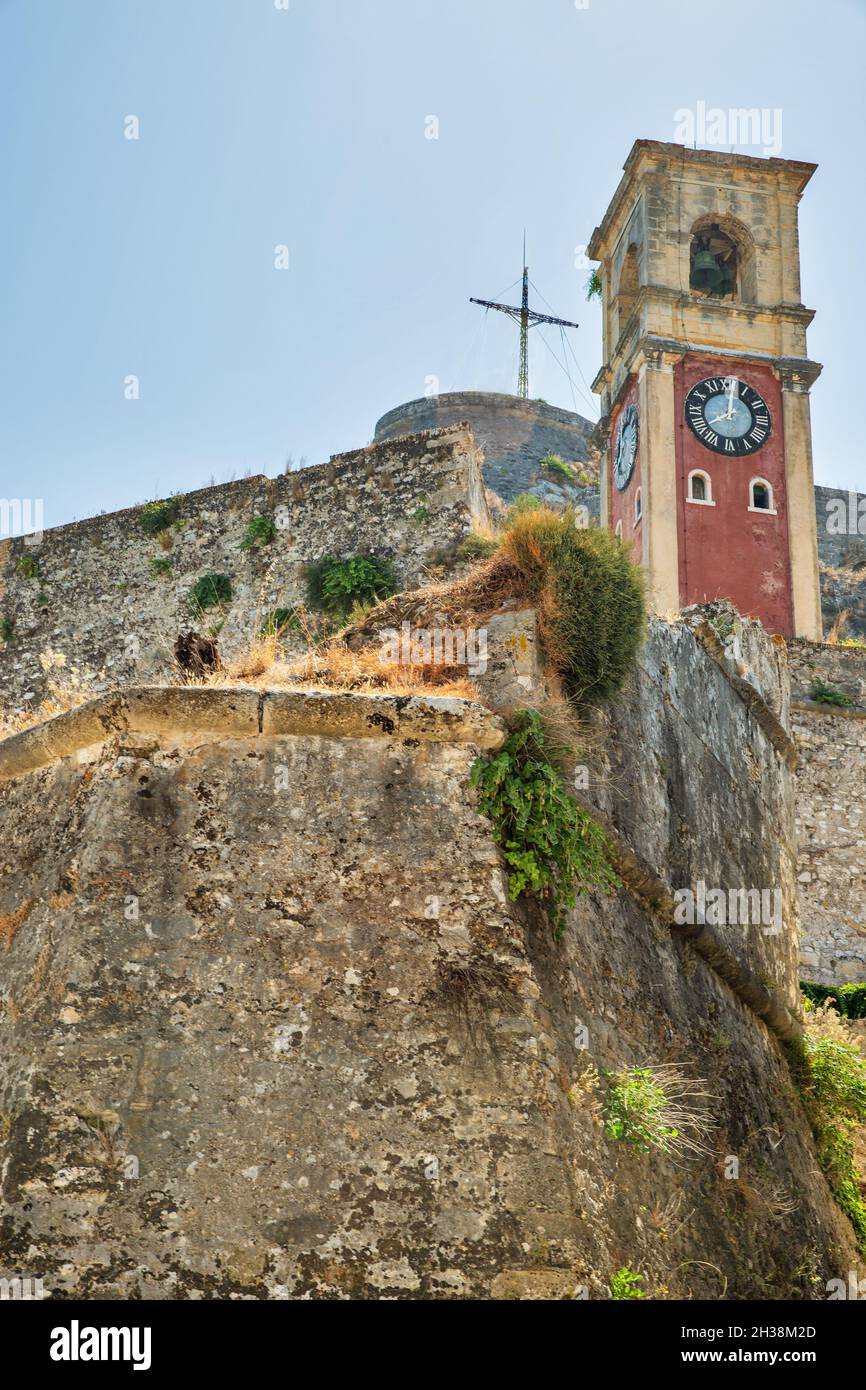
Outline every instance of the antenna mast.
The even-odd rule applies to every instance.
[[[522,291],[521,304],[520,308],[471,297],[469,301],[489,309],[493,309],[506,313],[519,324],[520,334],[520,347],[517,396],[526,399],[529,393],[528,372],[528,328],[542,322],[559,326],[578,328],[577,323],[554,317],[530,310],[528,300],[529,281],[526,261],[525,236],[524,232]]]

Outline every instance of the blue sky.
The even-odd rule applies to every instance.
[[[430,376],[444,389],[515,389],[517,333],[508,319],[470,306],[469,295],[494,299],[519,276],[524,225],[531,277],[558,314],[581,323],[573,334],[575,392],[540,339],[533,339],[530,393],[597,417],[587,386],[601,362],[600,315],[582,294],[587,271],[574,263],[606,206],[634,138],[673,139],[676,110],[697,106],[780,108],[784,155],[821,164],[800,206],[803,301],[818,311],[808,345],[826,368],[812,395],[817,480],[866,490],[861,429],[863,284],[866,6],[859,0],[727,0],[723,9],[676,0],[510,0],[287,0],[149,0],[0,0],[0,180],[5,208],[0,227],[0,496],[44,497],[48,526],[247,472],[278,473],[289,454],[312,463],[367,442],[381,412],[423,394]],[[276,269],[274,247],[288,246],[289,269]],[[139,140],[123,138],[129,115],[139,118]],[[125,399],[124,381],[138,376],[139,399]],[[438,140],[424,138],[430,115],[439,119]],[[559,334],[547,332],[549,347],[561,355]]]

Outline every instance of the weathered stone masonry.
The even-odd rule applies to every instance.
[[[391,560],[401,586],[418,584],[432,558],[452,550],[472,528],[489,522],[476,445],[466,429],[444,429],[334,457],[329,463],[273,479],[258,477],[189,494],[181,503],[182,528],[170,529],[168,552],[142,530],[138,507],[46,531],[40,544],[30,547],[24,539],[0,543],[0,615],[13,623],[13,639],[0,646],[0,683],[7,708],[38,704],[46,690],[46,674],[39,657],[48,650],[61,653],[69,668],[94,676],[93,690],[164,678],[170,670],[177,633],[196,625],[187,601],[194,582],[207,573],[225,573],[231,577],[233,598],[226,610],[211,609],[203,624],[221,621],[220,652],[228,659],[245,649],[267,610],[304,601],[306,564],[327,554],[343,557],[371,552]],[[282,522],[274,542],[260,549],[240,549],[248,525],[259,514]],[[22,557],[34,557],[39,563],[39,577],[27,578],[17,571]],[[150,561],[170,558],[171,575],[155,574]]]
[[[501,861],[467,783],[475,746],[501,737],[496,719],[459,701],[417,702],[426,736],[393,720],[392,698],[316,697],[305,733],[302,692],[287,695],[282,724],[268,722],[281,700],[258,691],[175,691],[126,694],[113,729],[67,721],[53,761],[0,783],[0,918],[9,949],[0,953],[0,1103],[4,1116],[0,1274],[33,1271],[55,1297],[572,1297],[580,1285],[605,1298],[610,1275],[624,1264],[645,1269],[650,1291],[701,1297],[805,1295],[856,1264],[849,1229],[816,1173],[811,1140],[776,1037],[708,964],[626,892],[582,900],[558,946],[543,921],[507,902]],[[790,771],[715,663],[684,626],[655,625],[634,687],[611,712],[596,794],[617,826],[672,884],[698,874],[730,884],[779,877],[781,848],[754,830],[766,815],[790,815]],[[601,1092],[588,1071],[675,1060],[711,1083],[718,1126],[713,1156],[677,1170],[660,1155],[637,1155],[603,1136],[596,1117]],[[792,998],[795,925],[781,937],[731,931],[724,945]],[[13,742],[15,757],[42,758],[52,750],[36,731]],[[724,1181],[721,1162],[731,1152],[741,1158],[740,1181]],[[725,813],[731,787],[737,786],[739,825]],[[588,1028],[589,1050],[575,1050],[576,1022]],[[82,753],[70,743],[107,735]]]
[[[802,926],[802,978],[826,984],[866,981],[866,650],[818,645],[803,642],[790,645],[793,696],[793,725],[800,751],[797,790],[798,873]],[[813,703],[811,697],[816,676],[852,700],[850,709]]]

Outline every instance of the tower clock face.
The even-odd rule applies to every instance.
[[[767,442],[772,428],[769,407],[757,391],[739,378],[726,376],[703,379],[692,387],[685,399],[685,418],[691,430],[705,447],[723,455],[741,456],[756,452]]]
[[[613,479],[618,490],[623,491],[628,484],[633,473],[638,443],[638,413],[635,404],[629,404],[621,413],[618,424],[613,463]]]

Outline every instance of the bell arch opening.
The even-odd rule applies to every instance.
[[[691,228],[689,254],[689,286],[691,291],[710,297],[751,302],[755,302],[756,290],[753,240],[747,228],[731,217],[707,215],[699,219]]]

